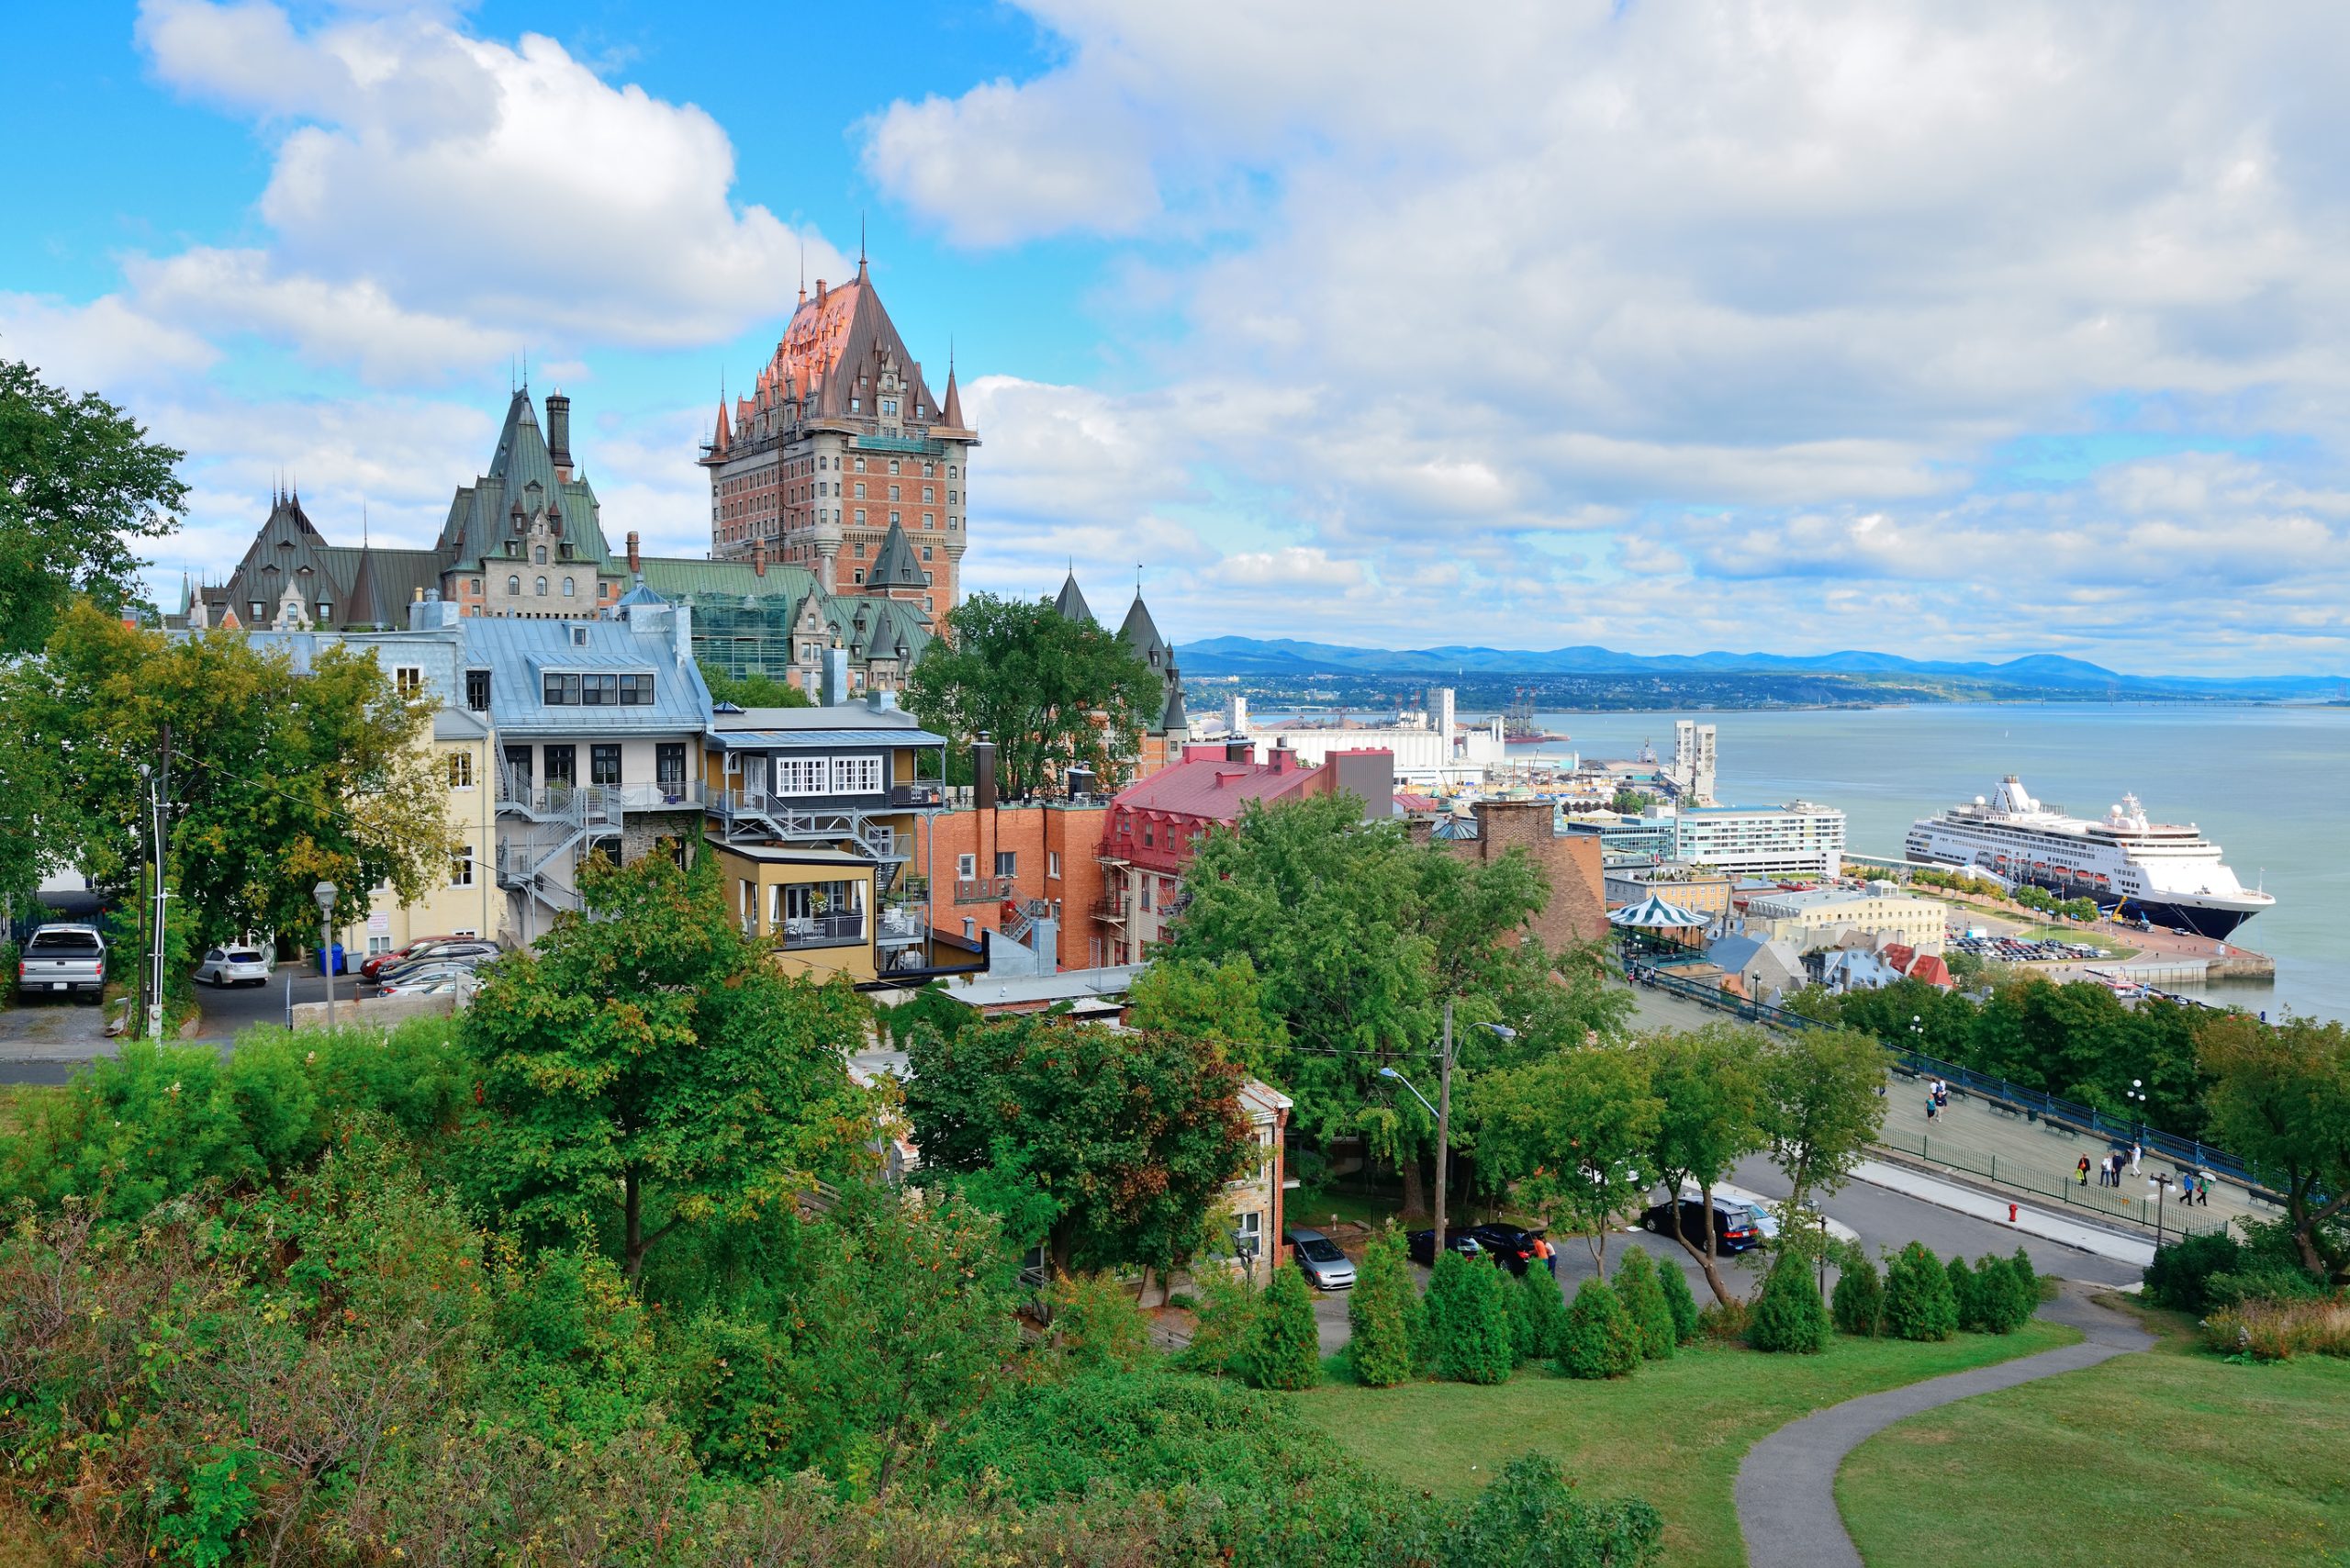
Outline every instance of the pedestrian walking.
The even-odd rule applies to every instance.
[[[1925,1113],[1928,1123],[1931,1124],[1936,1116],[1938,1108],[1932,1093],[1929,1092],[1925,1104]]]
[[[2197,1206],[2208,1206],[2208,1199],[2211,1178],[2207,1170],[2199,1173],[2197,1184]]]
[[[2132,1177],[2140,1176],[2143,1145],[2133,1141],[2130,1153],[2130,1172]]]
[[[2078,1160],[2077,1167],[2078,1182],[2081,1186],[2086,1187],[2088,1183],[2091,1162],[2087,1155],[2082,1155]]]
[[[2194,1202],[2195,1178],[2191,1172],[2182,1172],[2179,1179],[2182,1201],[2183,1204],[2190,1204]]]

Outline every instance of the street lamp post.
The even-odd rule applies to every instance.
[[[321,913],[321,966],[326,983],[327,1027],[333,1028],[334,993],[333,954],[333,913],[339,890],[331,880],[322,880],[314,887],[313,895]]]
[[[2143,1143],[2144,1112],[2147,1097],[2141,1080],[2133,1079],[2126,1098],[2133,1103],[2133,1148],[2142,1148]]]
[[[1235,1256],[1242,1261],[1248,1285],[1253,1292],[1254,1284],[1254,1265],[1256,1259],[1256,1249],[1246,1232],[1236,1227],[1231,1234],[1235,1243]]]
[[[1453,1061],[1453,1002],[1449,998],[1445,1003],[1443,1034],[1439,1064],[1439,1093],[1438,1104],[1431,1106],[1422,1093],[1391,1066],[1382,1067],[1379,1075],[1400,1081],[1438,1121],[1432,1263],[1442,1254],[1447,1239],[1446,1206],[1448,1180],[1449,1088]],[[1516,1038],[1516,1030],[1497,1022],[1476,1025],[1504,1042]]]

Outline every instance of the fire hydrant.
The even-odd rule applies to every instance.
[[[2009,1205],[2009,1221],[2011,1225],[2016,1223],[2018,1218],[2018,1204],[2011,1202]]]

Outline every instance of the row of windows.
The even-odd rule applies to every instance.
[[[543,678],[543,701],[549,706],[601,706],[650,705],[654,700],[654,678],[651,674],[592,675],[546,673]]]
[[[787,797],[878,793],[883,786],[881,759],[874,756],[778,756],[773,760],[771,794]]]

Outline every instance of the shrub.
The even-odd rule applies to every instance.
[[[1746,1338],[1751,1316],[1751,1306],[1745,1300],[1734,1297],[1728,1301],[1708,1304],[1699,1312],[1699,1332],[1706,1338],[1717,1343],[1742,1343]]]
[[[1259,1295],[1236,1272],[1209,1267],[1194,1277],[1199,1300],[1192,1338],[1178,1359],[1184,1369],[1220,1377],[1228,1372],[1245,1372],[1243,1361],[1254,1338],[1256,1323],[1263,1304]]]
[[[1957,1316],[1957,1326],[1961,1331],[1981,1331],[1983,1325],[1981,1298],[1975,1275],[1962,1257],[1955,1255],[1944,1264]]]
[[[2213,1275],[2238,1271],[2244,1250],[2243,1245],[2224,1230],[2188,1237],[2158,1249],[2143,1275],[2144,1294],[2156,1305],[2198,1316],[2210,1308],[2207,1283]]]
[[[1447,1251],[1436,1265],[1428,1297],[1436,1375],[1448,1380],[1489,1384],[1505,1381],[1516,1366],[1506,1286],[1495,1267]]]
[[[1769,1271],[1754,1307],[1747,1338],[1756,1350],[1778,1353],[1818,1354],[1828,1347],[1831,1332],[1828,1312],[1808,1263],[1799,1256],[1785,1253]]]
[[[1677,1343],[1685,1345],[1693,1341],[1699,1333],[1699,1311],[1684,1273],[1677,1261],[1669,1261],[1657,1266],[1659,1282],[1665,1303],[1672,1316]]]
[[[2044,1299],[2053,1299],[2053,1294],[2044,1295],[2042,1282],[2025,1249],[2020,1245],[2009,1260],[2023,1298],[2035,1304]],[[2053,1278],[2048,1283],[2053,1285]]]
[[[1641,1359],[1639,1332],[1614,1289],[1604,1280],[1595,1278],[1583,1282],[1570,1308],[1558,1361],[1559,1371],[1577,1379],[1604,1379],[1625,1375],[1636,1370]]]
[[[1644,1359],[1669,1359],[1678,1341],[1677,1326],[1658,1277],[1657,1266],[1645,1250],[1628,1247],[1616,1271],[1613,1286],[1638,1331]]]
[[[1248,1378],[1262,1388],[1292,1391],[1316,1386],[1321,1379],[1321,1355],[1310,1290],[1300,1269],[1276,1268],[1255,1322],[1247,1356]]]
[[[1137,1306],[1134,1295],[1124,1284],[1106,1273],[1076,1275],[1055,1282],[1049,1294],[1053,1347],[1069,1367],[1081,1370],[1136,1369],[1153,1359],[1148,1323]]]
[[[1506,1564],[1539,1563],[1563,1568],[1637,1568],[1655,1561],[1661,1547],[1662,1518],[1651,1505],[1637,1499],[1590,1499],[1581,1496],[1551,1459],[1530,1453],[1514,1459],[1474,1501],[1447,1537],[1442,1560],[1449,1562]]]
[[[2037,1279],[2020,1274],[2013,1260],[1987,1255],[1978,1260],[1975,1268],[1976,1322],[1972,1326],[1979,1331],[2003,1335],[2014,1333],[2030,1320],[2038,1305]]]
[[[1567,1317],[1566,1304],[1557,1279],[1547,1268],[1530,1265],[1516,1285],[1521,1303],[1516,1321],[1523,1337],[1518,1351],[1520,1361],[1553,1359],[1559,1352]]]
[[[1393,1386],[1410,1380],[1417,1371],[1417,1342],[1425,1334],[1426,1310],[1409,1271],[1403,1236],[1391,1226],[1373,1238],[1367,1251],[1348,1306],[1350,1329],[1349,1355],[1357,1380],[1372,1387]]]
[[[2303,1270],[2264,1260],[2247,1260],[2239,1270],[2210,1275],[2206,1282],[2205,1294],[2212,1309],[2227,1309],[2259,1303],[2320,1299],[2326,1294],[2324,1288]]]
[[[1958,1330],[1958,1310],[1949,1274],[1930,1249],[1913,1240],[1889,1260],[1886,1271],[1884,1321],[1886,1333],[1904,1339],[1923,1341],[1947,1339]]]
[[[1830,1300],[1836,1328],[1853,1337],[1874,1337],[1882,1332],[1885,1292],[1882,1280],[1874,1263],[1863,1255],[1848,1259],[1841,1269]]]
[[[2350,1358],[2350,1297],[2339,1295],[2247,1302],[2213,1311],[2199,1326],[2206,1347],[2221,1353],[2260,1361],[2281,1361],[2304,1352]]]

